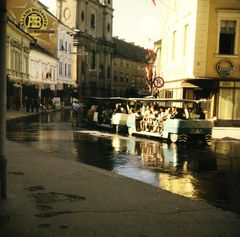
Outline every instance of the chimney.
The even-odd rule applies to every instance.
[[[114,36],[114,38],[119,39],[119,37],[118,36]]]
[[[125,39],[122,39],[120,40],[125,42]]]
[[[133,45],[134,45],[134,42],[128,42]]]

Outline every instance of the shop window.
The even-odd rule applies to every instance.
[[[233,101],[233,89],[229,89],[222,88],[219,92],[219,105],[218,118],[221,119],[232,119]]]
[[[171,90],[165,90],[165,98],[173,98],[173,91]]]
[[[240,89],[235,89],[235,94],[234,109],[234,118],[232,119],[239,120],[240,120]]]
[[[222,20],[221,22],[219,47],[219,54],[224,54],[233,55],[234,53],[235,47],[235,43],[236,21],[224,21]]]

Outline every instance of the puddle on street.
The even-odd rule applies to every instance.
[[[209,147],[203,150],[195,148],[188,148],[155,140],[118,135],[104,131],[100,131],[90,130],[85,127],[71,127],[70,110],[63,110],[61,111],[48,114],[43,114],[22,119],[18,119],[7,122],[7,139],[23,143],[29,146],[52,153],[62,158],[75,160],[81,162],[104,169],[154,185],[171,192],[185,196],[195,200],[200,200],[229,211],[240,214],[240,160],[239,156],[240,152],[240,142],[222,141],[216,141]]]

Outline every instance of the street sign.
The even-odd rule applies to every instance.
[[[163,87],[164,83],[164,79],[161,77],[156,77],[155,79],[154,77],[153,83],[154,87],[159,88]]]

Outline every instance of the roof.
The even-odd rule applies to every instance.
[[[31,49],[34,50],[35,50],[49,56],[53,58],[58,59],[58,57],[57,57],[46,49],[39,45],[40,44],[34,44],[36,45],[32,45]]]
[[[148,51],[145,49],[138,46],[136,46],[130,43],[128,43],[122,40],[116,39],[118,38],[113,38],[113,43],[116,45],[114,51],[115,55],[118,55],[124,57],[133,59],[138,61],[147,62],[147,60],[146,56],[148,55]]]

